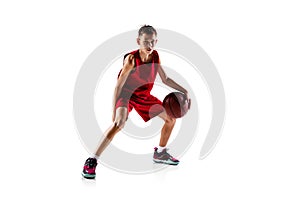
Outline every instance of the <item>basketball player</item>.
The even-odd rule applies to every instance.
[[[101,154],[110,143],[116,134],[123,128],[128,117],[129,112],[134,108],[138,114],[142,117],[145,122],[158,115],[165,122],[161,130],[159,146],[154,148],[154,153],[153,158],[154,162],[175,165],[179,164],[179,160],[171,156],[167,151],[166,146],[176,121],[177,120],[167,115],[162,106],[162,102],[158,99],[150,94],[152,88],[157,74],[158,73],[161,79],[164,84],[185,94],[190,102],[188,91],[167,76],[160,63],[158,52],[154,48],[157,42],[157,31],[152,26],[146,25],[139,28],[137,42],[140,48],[125,55],[122,70],[120,71],[114,93],[112,119],[112,125],[106,130],[102,139],[94,155],[86,160],[82,173],[82,177],[93,179],[96,175],[95,171],[97,164],[97,160]]]

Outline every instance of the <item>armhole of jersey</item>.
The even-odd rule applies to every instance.
[[[157,63],[159,63],[159,55],[157,51],[155,49],[155,58],[154,62]]]
[[[123,62],[123,67],[124,65],[124,64],[126,57],[130,54],[132,53],[128,53],[124,55]],[[136,62],[134,62],[134,66],[130,73],[134,72],[136,69]]]
[[[126,58],[130,53],[128,53],[124,55],[123,62],[123,64],[124,66],[124,62]]]

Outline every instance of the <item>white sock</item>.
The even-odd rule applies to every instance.
[[[98,156],[94,154],[94,155],[91,156],[91,157],[96,159],[97,161],[99,158],[99,156]]]
[[[164,150],[163,149],[167,148],[165,147],[158,146],[157,152],[160,153]]]

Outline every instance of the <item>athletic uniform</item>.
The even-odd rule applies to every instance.
[[[135,61],[135,65],[128,77],[123,87],[120,95],[116,103],[116,108],[121,107],[127,107],[129,113],[134,108],[137,112],[143,119],[146,122],[159,114],[164,111],[162,106],[162,102],[157,98],[150,94],[153,87],[154,83],[158,70],[159,55],[158,55],[157,51],[153,50],[152,54],[152,58],[149,62],[145,63],[142,61],[138,50],[132,52],[125,55],[124,59],[130,54],[134,56]],[[122,69],[121,69],[118,76],[119,77],[121,73]]]

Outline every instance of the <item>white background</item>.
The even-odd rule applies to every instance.
[[[299,7],[296,0],[276,1],[218,1],[109,1],[105,3],[98,1],[0,1],[0,90],[1,94],[0,117],[1,192],[0,199],[82,199],[86,198],[113,199],[161,199],[165,198],[214,199],[299,199],[300,166],[299,161],[299,121],[300,117],[299,74],[300,33],[299,22]],[[133,175],[123,174],[102,166],[97,167],[97,181],[86,181],[81,179],[80,174],[84,160],[88,155],[77,134],[72,114],[72,98],[76,77],[84,60],[101,43],[117,34],[138,28],[145,23],[156,27],[177,31],[196,41],[209,55],[217,67],[225,87],[227,111],[225,124],[221,138],[212,153],[205,160],[198,160],[200,145],[198,138],[181,160],[180,165],[154,174],[142,175]]]

